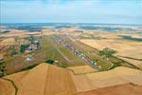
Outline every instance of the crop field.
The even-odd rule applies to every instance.
[[[87,91],[94,89],[96,89],[100,88],[113,86],[123,84],[132,83],[137,85],[141,85],[142,83],[141,81],[142,77],[140,75],[142,74],[140,70],[133,69],[125,67],[117,67],[117,68],[107,71],[102,72],[98,72],[83,74],[78,75],[74,76],[73,74],[73,79],[76,85],[77,89],[78,92]]]
[[[44,63],[43,63],[30,70],[25,71],[17,73],[18,74],[14,74],[4,77],[13,81],[17,88],[17,95],[50,95],[57,95],[57,93],[63,93],[60,95],[74,95],[72,94],[76,92],[75,86],[71,77],[70,72],[69,73],[66,69],[57,67],[58,66],[54,66]],[[14,95],[14,91],[15,92],[12,86],[8,84],[8,82],[6,81],[7,83],[4,83],[5,81],[3,83],[2,79],[0,79],[0,83],[5,87],[1,89],[3,90],[0,89],[1,92],[5,92],[4,90],[8,90],[7,94],[5,95],[9,95],[13,92]],[[40,87],[40,88],[37,87],[41,86]],[[1,88],[1,84],[0,87]]]
[[[113,58],[110,58],[111,62],[114,63],[118,63],[118,65],[130,66],[131,68],[130,64],[137,68],[139,68],[139,65],[140,67],[142,62],[141,60],[142,56],[142,52],[140,50],[142,47],[142,43],[141,41],[125,39],[122,37],[118,35],[111,35],[112,34],[110,33],[104,35],[105,39],[80,39],[80,42],[96,49],[101,50],[105,48],[110,48],[115,50],[116,52],[115,56],[117,57]],[[107,37],[110,35],[112,36],[111,37]],[[100,36],[101,38],[101,35]],[[123,60],[120,60],[121,59]]]
[[[108,87],[102,88],[95,90],[88,91],[79,93],[78,95],[141,95],[142,91],[141,92],[142,86],[136,86],[132,85],[129,83],[125,84],[124,84]]]
[[[108,71],[100,72],[93,72],[93,71],[90,67],[86,66],[83,66],[69,67],[75,70],[77,74],[72,73],[70,70],[63,68],[58,67],[53,65],[45,64],[47,63],[42,63],[34,68],[21,72],[6,76],[0,79],[0,83],[1,83],[0,87],[1,89],[0,90],[4,95],[16,94],[16,90],[17,91],[17,95],[42,95],[46,94],[51,95],[59,95],[56,93],[63,93],[60,95],[79,95],[76,93],[82,93],[87,91],[91,91],[95,90],[102,89],[105,87],[109,87],[121,85],[130,84],[135,87],[140,87],[141,89],[142,81],[142,71],[125,67],[118,67],[114,69]],[[84,69],[89,72],[85,72],[82,74],[78,74],[83,71],[81,70]],[[15,87],[12,85],[10,81],[12,81],[14,85],[17,85]],[[107,92],[110,91],[109,89]],[[41,86],[40,87],[40,88],[37,87]],[[123,91],[125,89],[124,87]],[[137,90],[140,91],[142,90]]]
[[[83,65],[83,66],[69,67],[67,69],[72,71],[75,75],[84,74],[96,72],[96,70],[90,66],[88,65]]]

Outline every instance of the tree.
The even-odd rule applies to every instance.
[[[5,74],[5,64],[4,60],[0,60],[0,77],[4,76]]]
[[[20,52],[23,53],[25,52],[26,48],[28,48],[29,45],[21,45],[20,48]]]
[[[12,47],[11,48],[11,53],[10,53],[12,56],[17,54],[16,48],[14,46]]]
[[[114,53],[115,55],[116,51],[115,50],[108,48],[104,48],[103,50],[99,52],[100,55],[106,57],[107,59],[113,56]]]
[[[53,64],[54,62],[54,60],[50,59],[46,61],[46,63]]]
[[[31,35],[28,40],[31,42],[32,45],[34,42],[34,37],[35,36]]]

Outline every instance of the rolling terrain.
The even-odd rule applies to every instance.
[[[126,33],[116,32],[118,33],[104,32],[91,31],[83,30],[86,32],[83,32],[77,29],[67,28],[62,29],[54,30],[50,29],[44,29],[39,33],[30,33],[14,34],[10,37],[10,33],[6,33],[4,38],[1,38],[0,42],[1,48],[1,62],[4,61],[4,67],[2,64],[2,68],[4,68],[4,75],[0,79],[0,95],[141,95],[142,84],[141,57],[141,51],[135,51],[141,49],[141,41],[137,40],[142,36],[140,34],[136,34],[132,35],[138,39],[126,38],[121,37],[125,35],[129,36],[126,31]],[[21,48],[22,44],[26,46],[25,51],[21,52]],[[15,50],[16,49],[17,53],[11,56],[11,50]],[[36,49],[37,44],[33,42],[39,42],[39,48]],[[109,55],[108,54],[114,52],[114,53]],[[14,49],[12,48],[17,47]]]
[[[107,95],[124,95],[128,94],[141,95],[142,83],[142,79],[141,74],[142,76],[142,71],[137,70],[124,67],[119,67],[115,69],[98,73],[92,72],[94,73],[88,73],[75,75],[72,71],[55,66],[47,64],[48,63],[42,63],[34,68],[29,70],[17,73],[3,77],[0,80],[0,89],[1,95],[106,95],[107,92]],[[130,91],[128,90],[133,89]]]

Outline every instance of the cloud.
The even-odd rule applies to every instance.
[[[49,22],[54,22],[58,21],[63,22],[65,21],[72,22],[76,21],[81,22],[92,22],[97,23],[101,22],[107,23],[112,22],[119,23],[119,21],[122,21],[124,24],[126,20],[123,19],[127,19],[129,22],[133,23],[137,23],[139,19],[140,22],[141,20],[142,14],[141,9],[142,11],[142,0],[2,0],[2,2],[0,2],[1,6],[0,5],[1,9],[0,19],[4,20],[2,21],[12,22],[10,21],[29,22],[38,22],[42,21]]]

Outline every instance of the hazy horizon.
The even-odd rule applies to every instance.
[[[142,7],[142,0],[94,0],[46,0],[1,0],[0,3],[0,11],[1,9],[0,19],[1,23],[85,23],[104,24],[142,24],[142,11],[141,13]]]

